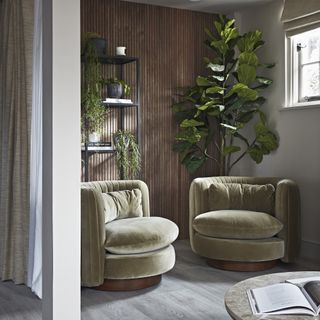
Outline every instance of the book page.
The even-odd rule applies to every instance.
[[[318,309],[320,306],[320,281],[310,281],[306,283],[305,283],[303,287],[312,300],[315,304]]]
[[[310,304],[301,291],[298,287],[292,284],[288,283],[280,283],[278,284],[272,285],[260,288],[252,289],[252,293],[254,297],[256,303],[257,309],[259,313],[266,313],[275,311],[279,311],[284,309],[296,307],[303,307],[308,309],[314,312],[314,311]]]
[[[320,277],[303,277],[305,278],[301,278],[289,279],[285,281],[285,282],[303,286],[306,283],[310,281],[320,281]]]
[[[319,314],[320,306],[320,287],[316,285],[315,286],[315,282],[320,284],[320,277],[305,277],[303,278],[299,278],[286,280],[286,282],[294,284],[300,287],[307,299],[309,299],[310,304],[314,307],[313,308],[318,310],[317,314],[318,312]]]

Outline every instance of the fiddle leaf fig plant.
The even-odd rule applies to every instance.
[[[206,66],[208,70],[207,75],[197,77],[195,86],[185,89],[180,93],[178,102],[173,105],[173,111],[179,124],[179,132],[176,137],[176,142],[173,149],[179,153],[181,162],[192,173],[198,169],[209,159],[214,161],[218,166],[221,175],[228,175],[233,167],[247,154],[257,163],[261,162],[264,156],[278,148],[278,141],[277,137],[268,126],[265,113],[260,109],[266,100],[261,94],[263,90],[272,84],[272,80],[263,76],[263,70],[275,66],[271,64],[262,64],[257,56],[257,52],[264,44],[261,31],[250,32],[240,35],[233,19],[229,20],[224,16],[220,16],[218,21],[214,21],[215,31],[207,29],[205,31],[209,38],[205,42],[214,53],[214,59],[205,58]],[[250,139],[244,129],[253,125],[254,137]],[[209,153],[210,144],[215,152]]]

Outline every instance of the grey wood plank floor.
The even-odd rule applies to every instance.
[[[174,269],[163,276],[162,281],[157,287],[133,292],[100,292],[90,289],[82,289],[82,320],[92,320],[96,319],[115,320],[171,320],[175,319],[192,320],[229,320],[230,318],[224,308],[224,295],[228,288],[240,281],[255,276],[268,273],[302,270],[303,269],[296,266],[279,263],[277,267],[264,272],[244,273],[224,271],[208,267],[203,259],[199,257],[192,252],[188,241],[180,240],[174,244],[176,249],[177,259]]]
[[[157,287],[131,292],[102,292],[86,288],[82,289],[82,320],[169,320],[173,319],[192,320],[225,320],[230,319],[224,308],[224,295],[228,288],[240,281],[250,277],[268,273],[302,270],[307,268],[302,268],[295,265],[287,265],[279,263],[277,267],[264,272],[246,273],[231,272],[219,270],[208,267],[203,259],[192,253],[188,241],[180,240],[175,243],[177,259],[174,269],[163,276],[162,282]],[[33,295],[28,287],[15,285],[11,282],[0,282],[0,320],[41,320],[41,301]]]

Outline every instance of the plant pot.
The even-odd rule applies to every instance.
[[[107,85],[107,94],[109,98],[115,98],[120,99],[122,97],[123,93],[123,86],[121,84],[117,83],[110,83],[108,84]]]
[[[99,133],[97,132],[93,132],[91,133],[90,133],[88,137],[88,141],[91,143],[96,143],[100,141],[100,137],[101,138]]]
[[[98,38],[91,38],[88,40],[92,46],[96,49],[96,53],[98,57],[101,57],[106,56],[107,52],[107,44],[106,39],[96,37]]]

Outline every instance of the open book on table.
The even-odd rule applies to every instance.
[[[253,314],[298,314],[316,316],[320,314],[320,277],[310,277],[308,278],[291,279],[284,282],[259,288],[257,288],[248,290],[247,293]]]

